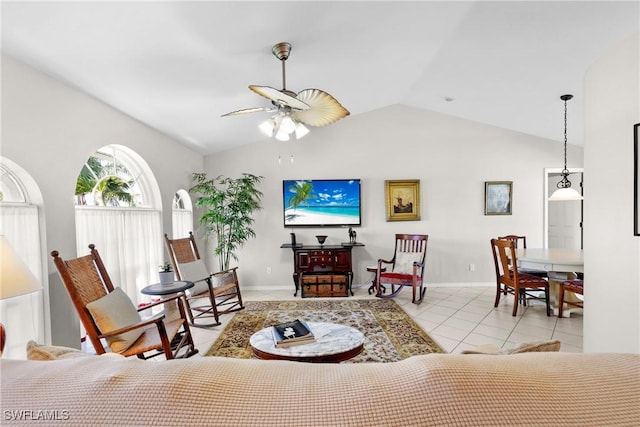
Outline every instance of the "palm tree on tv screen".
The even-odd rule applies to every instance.
[[[313,184],[309,181],[298,181],[289,187],[289,192],[294,193],[289,199],[289,208],[293,208],[294,212],[301,203],[308,205],[308,200],[315,199],[317,198],[314,191]]]

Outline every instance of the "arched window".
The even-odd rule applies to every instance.
[[[172,220],[173,238],[178,238],[187,237],[190,231],[193,231],[193,213],[192,202],[187,191],[182,189],[177,191],[173,199],[172,212]]]
[[[38,204],[42,204],[42,196],[34,180],[20,167],[7,159],[0,158],[0,234],[5,236],[21,259],[43,286],[44,290],[0,301],[0,320],[7,329],[7,341],[4,353],[5,358],[26,359],[26,343],[32,339],[42,343],[46,341],[48,324],[45,300],[46,284],[43,278],[43,247],[42,243],[40,210]]]
[[[160,194],[157,182],[146,162],[135,152],[123,146],[117,145],[110,145],[100,149],[89,158],[82,168],[78,178],[75,192],[76,212],[76,241],[79,257],[88,254],[88,245],[93,243],[99,251],[115,287],[121,287],[134,302],[140,302],[148,300],[139,293],[143,287],[158,281],[158,266],[163,263],[162,219]]]

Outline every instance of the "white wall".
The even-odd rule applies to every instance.
[[[633,125],[640,122],[640,98],[639,35],[636,35],[611,51],[591,66],[585,78],[585,109],[586,119],[584,160],[585,164],[585,230],[585,289],[584,334],[583,348],[585,352],[598,352],[607,351],[640,353],[640,237],[633,236]]]
[[[202,156],[186,148],[160,133],[67,85],[62,84],[3,54],[2,59],[2,137],[1,154],[21,166],[34,178],[42,193],[44,200],[45,230],[44,243],[47,249],[48,281],[51,302],[52,328],[52,341],[58,344],[78,346],[78,321],[49,254],[55,248],[64,257],[76,257],[73,195],[77,178],[83,164],[90,155],[102,146],[117,143],[133,149],[145,159],[155,174],[162,195],[164,229],[171,235],[171,202],[176,190],[189,187],[192,172],[202,170],[203,164]]]
[[[206,157],[205,169],[211,177],[220,174],[236,176],[245,171],[263,176],[264,210],[256,216],[255,229],[258,237],[248,242],[240,254],[239,274],[244,286],[271,286],[285,284],[292,287],[292,255],[290,250],[279,249],[280,244],[289,242],[289,232],[296,231],[299,243],[314,244],[316,234],[327,234],[329,245],[347,241],[347,230],[342,228],[312,229],[284,229],[282,215],[282,179],[362,178],[363,201],[363,226],[357,229],[358,239],[367,246],[353,249],[355,283],[364,283],[372,279],[364,268],[378,258],[392,256],[394,233],[429,233],[428,259],[425,274],[428,283],[448,283],[495,282],[489,239],[506,234],[526,234],[531,247],[543,245],[544,167],[562,167],[563,151],[562,144],[450,116],[397,105],[344,119],[329,127],[315,128],[303,140],[286,142],[269,140]],[[385,222],[384,183],[385,179],[421,179],[421,221],[401,222]],[[513,181],[513,216],[484,216],[484,181]],[[582,149],[569,145],[569,167],[582,167]],[[558,100],[558,128],[562,130],[562,103]],[[475,272],[469,272],[469,264],[475,264]],[[242,117],[227,118],[238,121],[242,126]],[[294,155],[294,164],[289,163],[290,155]],[[278,153],[283,159],[278,164]],[[271,266],[271,275],[265,274]]]

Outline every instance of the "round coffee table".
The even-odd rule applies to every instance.
[[[306,362],[335,363],[347,360],[359,354],[363,349],[365,338],[361,332],[354,328],[338,324],[319,322],[307,322],[316,340],[314,343],[304,344],[283,348],[276,348],[271,327],[265,328],[253,334],[250,338],[250,343],[254,355],[260,359],[277,360],[288,360]]]

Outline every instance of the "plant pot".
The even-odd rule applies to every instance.
[[[159,272],[159,276],[160,284],[164,285],[168,285],[173,283],[174,281],[174,274],[171,270],[171,272]]]

